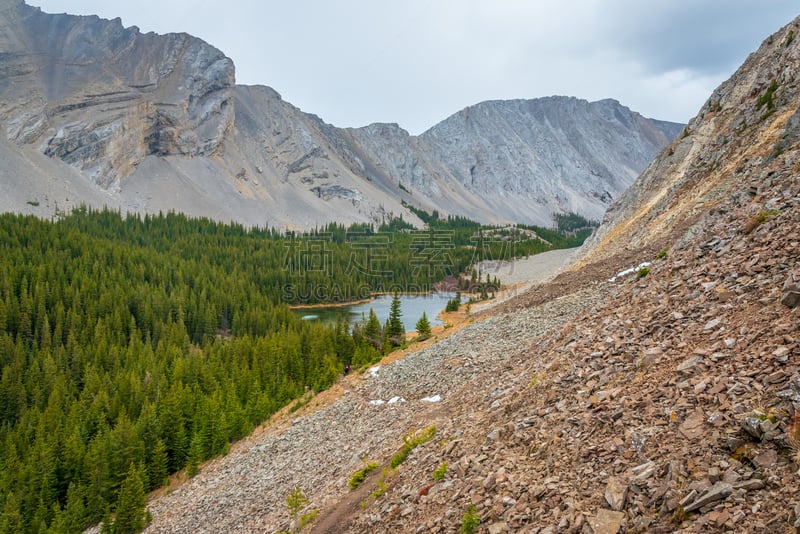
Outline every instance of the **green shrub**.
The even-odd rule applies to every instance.
[[[638,269],[637,274],[637,278],[643,278],[648,275],[650,271],[649,267],[642,267]]]
[[[374,462],[370,462],[365,464],[363,468],[353,473],[350,478],[348,485],[353,490],[359,487],[364,481],[369,473],[375,469],[380,465]]]
[[[446,462],[442,462],[433,473],[433,479],[437,481],[443,480],[445,476],[448,469],[448,466]]]
[[[481,518],[479,513],[478,513],[474,504],[470,504],[467,510],[462,517],[460,531],[465,534],[471,534],[479,526]]]
[[[300,515],[298,521],[299,530],[303,529],[317,518],[318,513],[318,509],[314,509],[310,512],[305,514]]]
[[[436,426],[432,426],[425,429],[414,436],[408,435],[404,437],[404,446],[391,458],[391,467],[396,468],[406,460],[411,451],[413,451],[416,447],[429,441],[432,439],[436,432]]]
[[[656,259],[663,259],[667,258],[669,247],[666,247],[660,251],[656,256]]]
[[[765,117],[772,113],[776,109],[774,98],[776,92],[778,88],[778,84],[776,80],[773,80],[769,87],[767,88],[766,92],[759,97],[757,101],[757,105],[756,110],[766,106],[768,112],[763,116]]]

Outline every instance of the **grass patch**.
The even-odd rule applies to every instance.
[[[759,213],[751,218],[745,225],[743,229],[743,233],[747,234],[751,233],[754,229],[763,224],[769,219],[774,217],[780,214],[780,210],[771,210],[761,209]]]
[[[448,470],[448,466],[446,462],[442,462],[434,471],[432,476],[435,481],[439,481],[443,480]]]
[[[348,484],[351,490],[354,490],[360,486],[364,481],[369,473],[375,469],[380,465],[374,462],[368,462],[370,463],[365,463],[364,467],[353,473],[350,478]]]
[[[318,509],[314,509],[308,513],[300,515],[298,520],[298,524],[299,530],[302,530],[316,519],[318,515]]]
[[[415,435],[410,435],[404,436],[404,444],[400,451],[395,454],[391,459],[391,466],[395,468],[402,464],[413,450],[420,445],[425,443],[431,440],[435,434],[437,429],[434,425],[419,432]]]
[[[382,496],[389,488],[389,481],[396,476],[397,472],[395,469],[387,467],[382,470],[381,476],[374,489],[366,499],[360,503],[361,508],[365,509],[373,502]]]
[[[38,207],[40,204],[40,202],[35,200],[31,201],[30,199],[28,202],[27,200],[27,204],[32,206],[34,207]]]
[[[642,267],[638,269],[637,274],[637,278],[641,279],[648,275],[650,271],[649,267]]]

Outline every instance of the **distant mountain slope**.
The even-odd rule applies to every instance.
[[[609,204],[626,189],[663,146],[678,135],[684,125],[646,119],[611,99],[592,103],[571,97],[549,97],[531,100],[489,101],[466,108],[443,121],[416,138],[412,138],[397,128],[385,127],[376,133],[376,126],[353,132],[358,143],[379,158],[378,164],[406,184],[453,211],[465,213],[472,209],[486,209],[510,219],[548,223],[547,217],[554,211],[575,211],[599,220]],[[450,201],[448,189],[463,190],[482,204],[467,207]]]
[[[406,202],[428,210],[465,215],[481,221],[550,224],[552,212],[573,211],[598,219],[612,200],[618,197],[659,150],[679,132],[682,126],[643,118],[611,99],[593,103],[568,97],[486,102],[467,108],[415,138],[395,124],[377,124],[355,129],[338,129],[282,100],[278,93],[267,87],[234,86],[234,63],[217,49],[187,34],[154,35],[92,16],[50,15],[16,0],[0,0],[0,117],[14,158],[31,162],[30,168],[42,168],[40,154],[59,164],[44,174],[34,170],[6,172],[9,189],[24,183],[25,193],[0,199],[0,209],[31,212],[45,217],[80,202],[103,204],[139,212],[178,211],[249,224],[305,228],[333,220],[345,222],[378,222],[402,214],[408,221],[421,224],[401,203]],[[76,168],[84,180],[71,196],[53,185],[60,175],[73,179]],[[41,200],[38,206],[20,202],[20,197]]]
[[[0,95],[0,111],[8,138],[20,145],[32,144],[45,154],[80,168],[93,181],[104,188],[113,188],[148,155],[205,156],[217,151],[233,123],[234,64],[218,50],[187,34],[141,34],[137,28],[123,28],[120,20],[109,21],[98,18],[45,14],[16,0],[3,0],[0,21]]]

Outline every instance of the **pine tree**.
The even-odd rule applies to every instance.
[[[401,318],[402,314],[400,297],[398,292],[395,292],[393,298],[390,308],[390,314],[387,323],[387,328],[385,334],[386,339],[390,342],[392,346],[399,346],[403,344],[405,334],[405,330]]]
[[[127,476],[122,485],[117,502],[116,513],[114,523],[114,534],[132,534],[143,530],[147,523],[146,496],[141,474],[133,462],[131,464]]]
[[[147,465],[149,487],[150,491],[164,485],[168,479],[168,456],[166,446],[162,440],[158,439],[154,446]]]
[[[381,349],[383,342],[383,335],[382,335],[380,323],[373,309],[370,308],[369,318],[363,331],[363,334],[367,341],[373,345],[377,349]]]
[[[431,326],[429,321],[425,312],[424,311],[422,315],[416,324],[416,329],[418,337],[420,341],[428,339],[431,337]]]
[[[187,474],[190,478],[196,476],[200,470],[200,465],[204,459],[204,454],[202,438],[200,432],[195,432],[191,440],[186,470]]]
[[[288,509],[293,519],[296,518],[300,511],[308,504],[308,500],[300,487],[296,485],[293,491],[289,493],[286,500]]]

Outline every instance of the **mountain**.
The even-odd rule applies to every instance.
[[[138,212],[174,211],[261,226],[308,228],[327,221],[376,222],[399,215],[416,224],[422,224],[402,203],[490,222],[517,221],[550,225],[552,212],[575,211],[597,220],[663,146],[680,132],[682,125],[646,119],[611,99],[593,103],[568,97],[486,102],[465,109],[416,137],[394,124],[374,124],[363,128],[340,129],[294,107],[269,87],[235,85],[234,64],[221,51],[187,34],[157,35],[93,16],[49,15],[18,0],[0,0],[0,119],[6,131],[0,149],[7,156],[0,168],[0,181],[9,194],[0,200],[0,209],[48,215],[82,202]]]
[[[612,100],[593,102],[567,97],[550,97],[530,100],[490,101],[466,108],[414,138],[392,125],[377,125],[349,132],[365,154],[371,154],[376,168],[424,195],[446,211],[468,215],[472,213],[500,214],[503,219],[547,224],[552,212],[574,211],[599,220],[609,204],[625,190],[665,144],[678,135],[683,125],[647,119]]]
[[[262,429],[223,457],[207,464],[196,478],[151,501],[152,532],[191,532],[212,525],[218,530],[275,531],[299,526],[286,507],[286,496],[299,487],[310,502],[299,512],[312,520],[310,532],[563,532],[586,533],[649,532],[797,532],[800,528],[798,467],[800,463],[800,271],[797,260],[800,249],[800,84],[800,17],[767,39],[709,99],[681,137],[663,151],[623,197],[616,201],[594,239],[584,244],[580,261],[558,277],[492,309],[480,318],[461,317],[466,326],[433,343],[361,376],[344,377],[330,395],[311,401],[306,412]],[[347,481],[370,461],[379,464],[356,490]],[[646,260],[651,265],[617,274]]]

